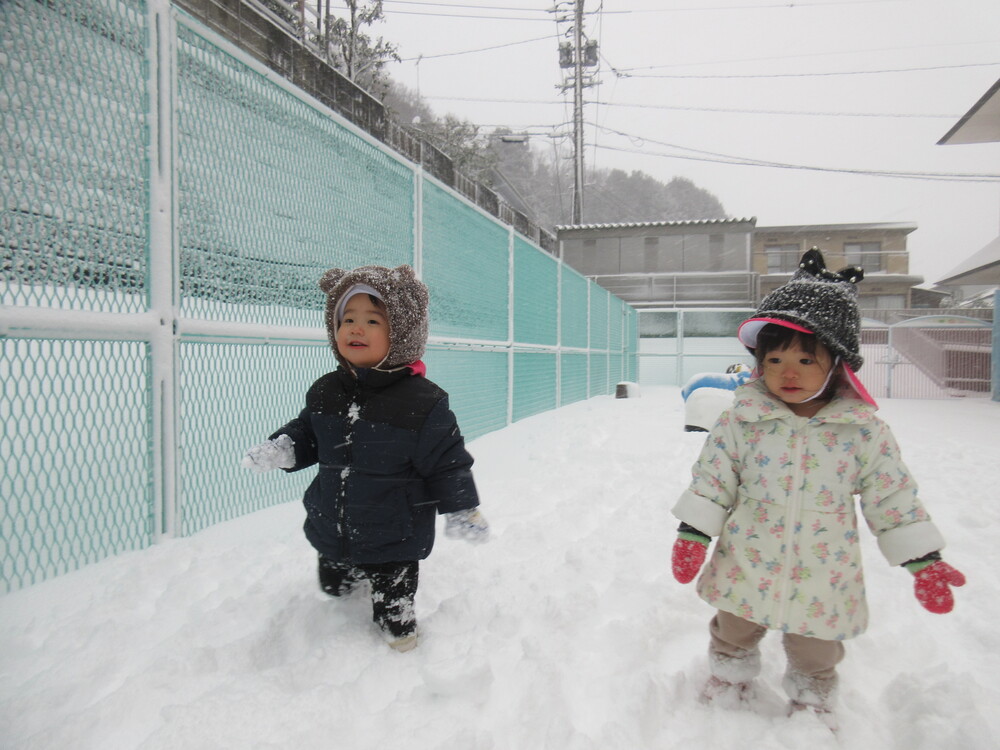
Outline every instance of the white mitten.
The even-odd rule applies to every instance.
[[[275,439],[266,441],[249,449],[241,461],[241,466],[256,473],[262,473],[276,468],[291,469],[295,464],[294,443],[287,434],[281,434]]]
[[[470,509],[453,512],[445,515],[446,522],[445,533],[449,538],[461,539],[473,543],[483,543],[489,540],[489,524],[477,508]]]

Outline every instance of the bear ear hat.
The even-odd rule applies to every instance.
[[[329,295],[336,287],[338,283],[347,273],[346,269],[335,268],[331,268],[322,275],[319,281],[319,287],[325,294]]]
[[[759,331],[768,324],[776,324],[801,332],[815,334],[834,355],[838,355],[855,371],[859,370],[863,362],[860,350],[860,314],[857,302],[858,291],[855,284],[864,278],[863,269],[849,266],[836,273],[827,269],[821,252],[813,247],[802,256],[798,269],[787,283],[771,292],[764,298],[755,314],[740,325],[737,334],[740,341],[751,351],[755,350]]]
[[[863,280],[864,272],[862,268],[855,266],[846,267],[837,272],[826,269],[824,258],[818,248],[813,247],[804,254],[799,264],[799,269],[793,277],[804,278],[810,276],[818,280],[833,282],[845,282],[849,284],[856,284]]]
[[[332,268],[321,275],[318,286],[326,295],[325,321],[331,346],[340,362],[345,365],[336,346],[336,333],[341,305],[351,294],[352,290],[372,292],[385,304],[389,325],[389,353],[376,369],[391,369],[411,364],[420,359],[424,352],[429,332],[428,312],[429,294],[426,286],[417,278],[413,268],[406,264],[393,268],[378,266],[364,266],[350,270]]]

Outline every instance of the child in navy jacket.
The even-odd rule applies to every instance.
[[[471,470],[473,462],[448,403],[448,394],[425,377],[422,357],[427,339],[428,291],[407,265],[392,269],[368,265],[351,271],[332,269],[321,278],[320,287],[327,294],[326,325],[340,367],[317,380],[307,392],[305,408],[266,442],[249,450],[242,465],[257,472],[278,468],[295,471],[318,465],[317,476],[305,491],[305,534],[320,556],[318,568],[321,589],[333,596],[342,596],[363,579],[370,581],[374,621],[394,649],[405,651],[416,646],[416,622],[413,605],[418,581],[419,560],[428,557],[434,543],[436,514],[446,514],[446,535],[485,542],[489,527],[477,508],[479,501]]]

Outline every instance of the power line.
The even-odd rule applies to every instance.
[[[413,15],[434,17],[465,18],[481,20],[527,21],[532,22],[543,21],[547,23],[551,23],[551,18],[531,18],[508,16],[504,16],[473,14],[445,13],[428,13],[416,11],[397,10],[393,10],[391,15]]]
[[[417,61],[483,52],[525,44],[541,41],[551,41],[554,35],[550,34],[545,36],[514,42],[505,43],[477,49],[438,54],[434,55],[419,55],[415,57],[400,58],[400,62]]]
[[[772,162],[760,162],[753,160],[734,160],[657,152],[644,149],[631,149],[597,144],[596,148],[612,151],[683,160],[725,164],[736,166],[745,166],[849,174],[859,176],[886,177],[904,179],[914,179],[932,181],[982,183],[995,184],[1000,183],[1000,175],[984,175],[980,177],[972,175],[937,173],[918,173],[823,167]]]
[[[649,70],[672,67],[687,67],[693,65],[731,64],[753,62],[797,59],[803,56],[795,55],[781,57],[759,58],[748,60],[734,60],[705,63],[682,63],[670,65],[629,68],[617,68],[609,63],[601,51],[601,56],[608,65],[610,71],[617,77],[641,79],[649,78],[682,79],[735,79],[802,77],[820,77],[850,75],[886,74],[906,72],[923,72],[939,70],[985,67],[1000,65],[1000,61],[979,63],[887,69],[819,72],[813,73],[737,74],[639,74],[632,71]],[[481,48],[413,57],[401,58],[401,62],[439,58],[471,54],[548,40],[559,35],[550,34],[545,36],[504,43]]]
[[[506,16],[500,17],[512,20],[543,20],[550,23],[554,14],[561,12],[553,8],[532,8],[505,6],[487,6],[475,4],[442,3],[438,2],[419,2],[415,0],[383,0],[384,4],[397,5],[414,5],[431,6],[450,9],[469,10],[490,10],[545,14],[546,18],[524,18],[516,19]],[[393,10],[392,13],[446,17],[455,16],[456,14],[446,13]],[[597,11],[588,11],[584,15],[593,15]],[[461,13],[456,17],[463,17]],[[483,17],[481,16],[466,16],[470,17]]]
[[[445,18],[467,18],[487,20],[500,20],[542,22],[551,23],[553,10],[543,8],[530,8],[503,6],[463,4],[453,4],[433,2],[409,2],[405,0],[383,0],[383,4],[396,5],[411,5],[430,6],[454,10],[495,11],[509,11],[519,13],[535,13],[540,14],[533,17],[502,15],[490,15],[463,13],[393,9],[390,14],[397,15],[414,15]]]
[[[410,5],[431,6],[449,8],[471,9],[494,10],[507,10],[521,12],[536,12],[548,14],[553,11],[541,8],[530,8],[507,6],[499,6],[475,4],[450,3],[434,2],[423,0],[383,0],[383,5]]]
[[[751,5],[699,6],[674,8],[605,10],[604,13],[612,15],[658,13],[749,10],[768,10],[772,9],[799,10],[813,7],[832,6],[867,5],[901,2],[898,0],[830,0],[810,3],[794,2],[786,2]]]
[[[661,109],[668,110],[716,113],[749,114],[775,116],[809,116],[832,117],[885,118],[918,119],[945,119],[954,120],[962,115],[956,114],[884,113],[859,112],[818,111],[752,109],[713,107],[699,107],[675,105],[644,104],[600,102],[604,106],[634,108]]]
[[[711,65],[736,64],[789,60],[807,58],[853,55],[875,53],[910,51],[944,47],[966,47],[982,45],[990,45],[994,47],[998,44],[998,40],[985,40],[976,42],[954,42],[861,49],[841,50],[784,55],[771,55],[763,57],[717,60],[712,60],[694,63],[674,63],[661,65],[639,66],[621,69],[626,73],[633,71]]]
[[[787,9],[801,10],[813,7],[881,4],[895,2],[900,2],[900,0],[831,0],[810,3],[792,2],[769,3],[756,5],[732,5],[645,9],[596,10],[587,12],[588,16],[603,12],[612,15],[629,15],[730,10],[754,10]],[[509,6],[484,6],[476,4],[432,2],[425,0],[382,0],[385,5],[412,5],[462,9],[506,10],[521,12],[537,12],[552,13],[552,9],[537,9]]]
[[[949,69],[996,66],[999,62],[967,64],[874,70],[856,71],[844,71],[809,73],[744,74],[690,74],[686,75],[668,74],[658,74],[638,75],[625,72],[618,72],[622,77],[635,78],[674,79],[749,79],[762,78],[766,79],[802,77],[823,77],[849,75],[887,74],[892,73],[921,72]]]
[[[678,105],[612,102],[599,100],[589,100],[585,103],[607,107],[638,108],[697,112],[794,116],[849,117],[876,118],[929,119],[957,119],[961,114],[884,113],[786,110],[752,109],[716,107],[699,107]],[[469,97],[424,95],[425,99],[445,101],[460,101],[505,104],[515,104],[560,106],[564,103],[559,100],[529,99],[506,99]]]
[[[597,148],[627,153],[634,153],[650,156],[726,164],[737,166],[750,166],[857,175],[940,181],[988,183],[1000,183],[1000,174],[975,174],[897,171],[826,167],[762,160],[691,148],[634,135],[589,123],[588,125],[599,127],[606,132],[628,138],[633,142],[650,143],[686,152],[686,154],[676,154],[651,151],[644,148],[633,149],[601,145]]]

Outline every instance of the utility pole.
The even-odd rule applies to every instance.
[[[580,224],[582,218],[584,170],[583,157],[583,57],[582,53],[583,31],[583,18],[584,0],[577,0],[575,12],[574,33],[574,164],[574,189],[572,207],[572,224]]]
[[[593,85],[593,81],[585,77],[584,68],[597,66],[598,60],[596,40],[586,40],[583,25],[585,0],[566,0],[556,5],[569,5],[571,1],[574,7],[571,33],[574,42],[560,44],[560,68],[572,68],[572,81],[565,81],[561,88],[563,92],[572,87],[574,99],[573,112],[573,146],[574,184],[572,206],[572,223],[577,224],[582,222],[584,182],[583,89]]]

